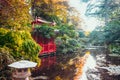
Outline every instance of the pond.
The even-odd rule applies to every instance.
[[[80,80],[81,77],[86,76],[84,75],[82,76],[83,70],[83,69],[85,70],[84,64],[88,67],[91,64],[88,61],[92,61],[91,60],[94,62],[93,58],[91,57],[93,56],[89,56],[90,52],[89,51],[85,51],[85,52],[80,53],[82,54],[78,53],[71,53],[59,55],[51,55],[43,57],[40,57],[41,61],[41,66],[35,69],[32,73],[32,77],[36,80]],[[87,63],[86,65],[85,63],[87,61]],[[89,60],[86,59],[88,58]]]
[[[35,80],[111,80],[109,79],[114,80],[112,79],[118,80],[116,79],[120,78],[120,75],[115,76],[113,75],[109,75],[107,70],[100,68],[101,67],[107,67],[111,65],[116,65],[113,63],[108,63],[110,62],[106,60],[106,53],[107,53],[105,49],[102,49],[98,48],[100,49],[90,50],[85,50],[85,51],[81,53],[85,55],[80,55],[80,53],[73,53],[58,55],[51,56],[41,57],[41,66],[37,68],[32,72],[32,76],[34,79]]]
[[[51,56],[41,57],[41,66],[35,69],[32,73],[32,77],[37,80],[73,80],[74,77],[76,72],[76,67],[74,62],[75,62],[78,60],[78,56],[79,58],[81,57],[77,54],[70,53],[68,54],[61,55],[57,55]]]

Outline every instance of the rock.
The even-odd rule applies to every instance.
[[[95,68],[93,69],[86,70],[88,71],[86,72],[88,80],[101,80],[100,77],[100,73],[98,69]]]
[[[99,69],[103,69],[108,71],[109,75],[120,75],[120,66],[116,66],[112,65],[108,67],[98,67]]]
[[[48,80],[48,77],[46,76],[39,76],[32,78],[35,80],[37,79]]]
[[[87,76],[88,80],[101,80],[100,77],[100,75],[90,74],[88,75]]]

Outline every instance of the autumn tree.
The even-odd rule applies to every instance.
[[[45,19],[50,16],[51,18],[53,15],[59,17],[61,20],[66,21],[66,17],[65,17],[67,14],[66,9],[67,11],[66,2],[67,4],[66,0],[36,0],[38,1],[34,0],[32,2],[32,6],[33,16],[36,17],[34,16],[39,16]]]
[[[71,5],[68,4],[68,0],[32,0],[32,15],[35,19],[37,15],[38,16],[42,18],[47,20],[48,21],[54,21],[58,24],[53,28],[57,28],[59,30],[59,34],[56,39],[57,51],[57,53],[66,53],[71,51],[72,52],[78,49],[76,48],[78,48],[81,46],[77,43],[79,43],[77,39],[77,35],[78,36],[76,29],[75,31],[76,26],[80,25],[80,19],[78,15],[79,15],[78,11],[74,8],[69,6]],[[59,45],[59,40],[62,44],[63,45]],[[45,32],[46,34],[46,31],[42,31]]]
[[[80,19],[79,15],[80,15],[78,11],[74,8],[69,5],[68,2],[69,4],[68,0],[36,0],[38,1],[34,0],[32,2],[32,13],[35,19],[36,15],[37,16],[41,17],[49,21],[53,21],[53,20],[58,24],[67,23],[71,25],[74,25],[76,28],[76,26],[80,26]]]
[[[30,26],[31,22],[30,8],[31,6],[30,2],[25,2],[25,0],[0,0],[0,16],[1,14],[0,19],[0,49],[6,47],[8,48],[10,55],[12,55],[13,56],[15,60],[26,59],[27,59],[38,62],[38,57],[40,49],[40,47],[33,39],[30,32],[28,27]],[[3,52],[2,54],[4,54]],[[21,54],[22,53],[24,54]]]
[[[9,67],[8,69],[8,64],[9,64],[17,60],[19,60],[24,59],[33,61],[38,62],[38,65],[40,65],[40,60],[38,56],[39,55],[39,51],[41,50],[39,45],[37,44],[36,43],[31,36],[31,35],[28,28],[29,27],[31,22],[30,7],[30,3],[23,0],[0,0],[0,80],[2,79],[5,80],[11,80],[12,73],[10,69]]]
[[[24,29],[22,28],[26,29],[24,28],[30,24],[31,17],[29,11],[30,13],[30,4],[24,2],[24,0],[0,0],[0,23],[1,27],[9,28],[14,29]]]
[[[67,19],[67,23],[74,25],[76,28],[80,28],[81,24],[81,21],[80,14],[75,8],[70,6],[68,9]]]

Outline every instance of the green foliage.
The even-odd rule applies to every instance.
[[[114,44],[110,44],[109,47],[110,52],[114,54],[119,54],[120,56],[120,45],[119,47],[120,44],[116,43],[118,44],[115,43]]]
[[[41,48],[38,44],[37,45],[33,39],[32,40],[31,34],[27,31],[21,30],[17,31],[9,30],[9,31],[5,33],[2,35],[2,39],[1,39],[0,40],[0,44],[1,44],[0,46],[3,47],[5,46],[9,48],[9,51],[12,56],[17,60],[24,59],[30,60],[38,62],[38,55]],[[0,33],[1,33],[3,32],[1,28]],[[1,37],[0,35],[0,39]]]
[[[108,46],[108,50],[109,49],[111,53],[116,54],[120,54],[120,45],[119,47],[120,43],[120,21],[118,20],[114,20],[110,21],[108,25],[104,28],[105,38],[105,42],[106,42]]]
[[[120,1],[118,0],[103,0],[99,1],[99,4],[91,4],[91,2],[88,6],[86,13],[88,15],[93,15],[93,16],[97,15],[98,17],[103,19],[104,17],[105,21],[105,25],[102,30],[102,33],[101,30],[97,31],[93,31],[91,34],[90,39],[91,37],[91,42],[98,44],[102,42],[106,44],[107,44],[107,46],[111,53],[120,54],[119,51],[120,53],[120,46],[119,48],[120,43],[119,45],[120,42],[116,42],[120,40],[120,13],[119,15],[120,9],[120,4],[119,6]],[[94,9],[97,8],[99,9],[93,10],[96,12],[92,12],[93,8]],[[99,37],[102,36],[104,37]]]
[[[108,44],[113,43],[117,40],[120,39],[120,35],[119,37],[120,33],[120,21],[116,20],[114,20],[110,22],[109,23],[104,29],[105,35],[105,42]]]
[[[22,44],[20,52],[21,51],[22,51],[21,54],[23,55],[20,55],[26,59],[39,62],[38,59],[39,61],[38,55],[40,54],[38,54],[40,51],[40,47],[38,45],[37,46],[35,42],[32,41],[34,40],[27,39],[29,40],[25,40]]]
[[[57,47],[57,53],[59,54],[60,53],[64,53],[64,54],[69,52],[73,52],[77,50],[80,46],[77,40],[75,39],[69,38],[65,39],[62,37],[57,37],[56,41]]]
[[[45,18],[46,20],[51,21],[55,21],[57,25],[63,24],[62,23],[62,22],[59,17],[58,17],[55,15],[46,15]]]
[[[96,45],[100,45],[106,43],[108,45],[114,43],[115,41],[120,39],[120,35],[119,37],[120,33],[119,34],[120,29],[120,21],[116,20],[113,20],[111,21],[104,27],[97,28],[93,31],[91,32],[90,37],[90,42],[91,42]]]
[[[85,35],[83,31],[78,31],[79,35],[80,39],[81,38],[85,37]]]
[[[110,17],[113,12],[116,8],[119,8],[119,1],[117,0],[98,0],[100,1],[95,0],[97,1],[94,3],[90,2],[87,7],[86,14],[88,16],[97,16],[101,18]]]
[[[3,28],[0,28],[0,46],[3,46],[4,44],[5,39],[3,38],[5,38],[5,34],[9,31],[8,30]]]
[[[73,52],[77,50],[79,48],[80,48],[79,38],[77,33],[79,32],[75,32],[77,31],[73,28],[73,26],[66,25],[62,25],[57,28],[59,31],[59,37],[56,38],[57,51],[58,55],[60,53],[64,53],[64,54],[69,52]]]
[[[99,29],[98,29],[96,30],[95,30],[91,32],[89,38],[90,36],[90,40],[89,40],[92,44],[97,46],[98,45],[104,45],[105,38],[104,33],[104,32]]]
[[[65,36],[63,35],[65,34],[70,37],[72,38],[76,38],[78,36],[75,30],[73,25],[71,25],[71,26],[67,24],[65,24],[58,26],[57,30],[58,29],[61,36]]]
[[[42,37],[50,39],[51,37],[55,37],[54,29],[53,26],[43,25],[39,26],[38,24],[36,27],[35,25],[35,32],[37,32],[37,34],[42,36]],[[34,32],[33,33],[34,35]]]

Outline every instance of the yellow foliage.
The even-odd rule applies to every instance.
[[[34,2],[36,6],[40,6],[43,7],[42,10],[45,14],[51,15],[55,15],[65,22],[66,22],[67,18],[66,20],[67,16],[67,7],[68,9],[67,5],[64,4],[65,1],[68,1],[66,0],[38,0],[40,1],[37,0],[37,3],[36,0],[34,0],[33,4]]]
[[[55,3],[53,4],[60,2],[68,1],[69,0],[45,0],[43,1],[49,4],[50,1],[52,1],[52,3]]]
[[[87,51],[86,54],[90,54],[90,51]]]
[[[85,31],[85,36],[87,36],[91,33],[89,31]]]
[[[49,2],[49,0],[44,0],[44,1],[47,5]]]
[[[1,8],[0,9],[0,15],[1,13],[0,20],[2,22],[0,22],[2,25],[2,27],[6,27],[6,26],[13,29],[19,29],[23,27],[27,26],[28,23],[30,23],[30,18],[31,18],[29,13],[30,5],[23,3],[23,1],[21,0],[4,0],[0,1]]]
[[[56,75],[55,80],[63,80],[59,77],[61,76],[57,76]]]

